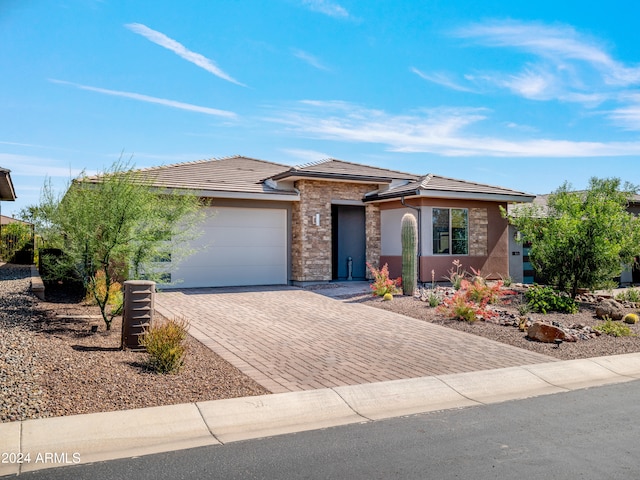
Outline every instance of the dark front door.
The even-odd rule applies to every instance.
[[[352,280],[364,280],[366,271],[366,247],[365,224],[365,206],[332,205],[332,255],[333,263],[332,267],[334,280],[347,280],[349,275],[349,258],[351,258]]]

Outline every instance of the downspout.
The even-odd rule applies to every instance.
[[[417,213],[418,235],[418,283],[422,284],[423,282],[421,276],[422,237],[422,231],[421,224],[422,226],[421,208],[410,205],[405,203],[405,197],[404,194],[401,198],[401,204],[405,207],[415,210]]]

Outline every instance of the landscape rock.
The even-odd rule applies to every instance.
[[[596,316],[599,318],[603,318],[608,317],[614,320],[620,320],[624,317],[625,313],[623,307],[620,303],[615,300],[611,299],[606,299],[600,302],[596,308]]]
[[[544,323],[538,321],[533,323],[527,330],[527,336],[531,339],[546,343],[552,343],[557,339],[565,341],[576,341],[566,334],[564,330],[556,326]]]

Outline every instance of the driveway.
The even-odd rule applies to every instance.
[[[155,307],[159,314],[168,318],[184,317],[190,321],[190,334],[269,390],[276,393],[490,369],[554,361],[554,358],[361,304],[344,302],[308,291],[291,287],[189,289],[168,291],[156,294]]]

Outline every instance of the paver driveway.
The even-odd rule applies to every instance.
[[[261,288],[191,289],[162,292],[156,296],[156,311],[167,318],[185,316],[190,322],[192,335],[235,366],[274,393],[488,369],[553,361],[553,358],[365,305],[344,302],[307,291],[290,287]]]

